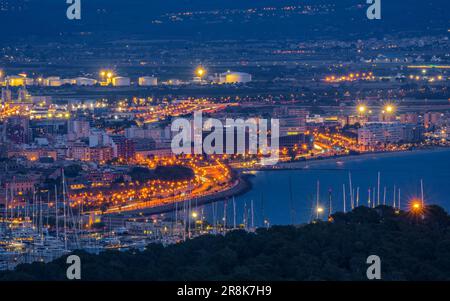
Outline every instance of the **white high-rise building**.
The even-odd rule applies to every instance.
[[[358,130],[358,144],[365,146],[376,146],[377,144],[392,143],[396,143],[402,140],[402,125],[397,122],[369,122],[363,127]]]

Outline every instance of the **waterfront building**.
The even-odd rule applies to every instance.
[[[419,142],[423,140],[425,130],[423,126],[421,125],[409,123],[410,124],[404,124],[402,127],[402,141],[405,142]]]
[[[395,122],[369,122],[359,129],[358,130],[358,143],[363,146],[375,146],[381,144],[392,143],[396,143],[402,140],[402,124]]]
[[[282,137],[284,136],[297,135],[305,133],[307,129],[306,126],[306,116],[299,116],[297,117],[288,117],[280,119],[280,136]]]

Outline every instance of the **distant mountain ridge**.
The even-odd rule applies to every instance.
[[[10,37],[17,37],[29,35],[39,35],[47,37],[57,36],[62,32],[92,32],[101,35],[106,32],[114,33],[118,36],[141,35],[151,38],[245,39],[290,38],[312,39],[320,37],[333,37],[337,38],[379,36],[390,33],[406,32],[423,33],[445,32],[450,26],[450,2],[445,0],[430,0],[426,1],[408,0],[382,1],[382,21],[369,21],[366,17],[367,4],[365,0],[212,0],[126,0],[82,0],[82,21],[69,21],[66,17],[67,5],[64,0],[22,0],[26,9],[18,11],[0,11],[0,25],[9,27],[3,35]],[[312,14],[304,13],[299,9],[290,11],[290,7],[304,7],[313,6]],[[189,12],[191,15],[176,15],[181,12]],[[279,9],[275,11],[263,10],[271,7]],[[248,11],[247,13],[232,13],[237,10]]]

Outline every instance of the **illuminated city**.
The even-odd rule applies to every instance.
[[[110,254],[121,256],[171,256],[181,258],[190,247],[199,254],[185,256],[203,268],[191,266],[165,274],[130,277],[134,264],[117,278],[88,269],[89,280],[236,280],[240,281],[311,280],[366,280],[366,257],[383,252],[384,258],[422,244],[436,251],[418,276],[395,267],[389,258],[386,280],[450,280],[447,262],[439,264],[448,236],[450,201],[450,60],[449,19],[439,14],[430,24],[429,20],[406,21],[402,17],[373,31],[366,16],[367,4],[356,5],[346,1],[244,1],[240,4],[187,1],[186,7],[173,7],[160,1],[135,9],[116,0],[85,4],[81,20],[66,19],[50,1],[43,1],[43,16],[34,16],[31,12],[39,8],[38,0],[0,1],[0,22],[8,24],[21,17],[23,22],[0,40],[0,280],[19,279],[20,272],[35,280],[34,268],[49,267],[71,255],[87,254],[101,260]],[[392,251],[393,241],[371,240],[391,230],[383,239],[404,235],[410,246]],[[348,249],[337,238],[333,249],[322,248],[321,236],[331,239],[344,233],[350,241]],[[224,259],[199,261],[214,245]],[[175,153],[175,140],[180,136],[189,143],[187,152]],[[388,7],[385,19],[398,17],[400,7]],[[413,249],[410,263],[426,256]],[[176,121],[189,125],[188,133],[180,132]],[[230,259],[230,267],[210,268]],[[313,241],[310,255],[303,236]],[[439,1],[425,1],[435,10]],[[196,127],[198,113],[205,122]],[[425,233],[437,234],[431,243]],[[414,15],[423,9],[417,7],[408,12]],[[47,279],[65,280],[66,274]],[[210,153],[204,143],[219,151]],[[294,242],[297,247],[279,247]],[[360,239],[363,231],[374,231]],[[246,249],[253,254],[244,260]],[[260,121],[267,121],[270,126],[262,127]]]

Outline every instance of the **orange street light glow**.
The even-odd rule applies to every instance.
[[[358,110],[360,113],[364,113],[367,109],[365,105],[360,105],[358,106]]]
[[[392,113],[394,110],[394,106],[390,105],[388,105],[385,107],[385,111],[388,113]]]
[[[206,74],[206,70],[202,67],[201,66],[197,68],[196,73],[199,77],[201,77],[205,75]]]
[[[416,199],[412,201],[410,205],[411,209],[411,211],[415,213],[419,213],[423,210],[423,206],[421,200],[418,200]]]

